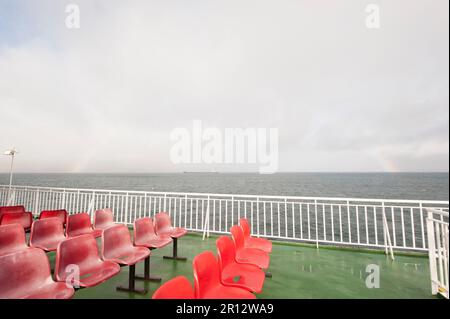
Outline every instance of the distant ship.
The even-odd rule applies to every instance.
[[[217,174],[220,172],[216,171],[206,171],[208,172],[202,171],[183,171],[183,174]]]

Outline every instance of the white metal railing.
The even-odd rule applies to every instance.
[[[428,209],[427,226],[429,253],[430,272],[431,276],[432,294],[435,295],[439,293],[448,299],[449,297],[449,226],[448,219],[449,215],[448,212],[444,212],[432,209]],[[447,222],[443,221],[444,217],[447,217]]]
[[[121,191],[111,190],[14,186],[13,204],[23,205],[37,216],[41,210],[64,208],[70,213],[74,213],[108,207],[114,211],[116,222],[131,225],[135,219],[153,215],[160,211],[166,211],[171,215],[174,225],[186,228],[191,231],[220,234],[229,232],[231,226],[238,223],[240,217],[246,217],[250,223],[252,235],[282,240],[309,242],[319,244],[347,245],[383,249],[393,255],[393,250],[427,251],[426,209],[430,208],[448,212],[449,201],[431,201],[314,197],[216,194],[163,192]],[[8,199],[8,186],[0,186],[0,204],[4,206]],[[442,221],[448,222],[448,216],[441,215]]]

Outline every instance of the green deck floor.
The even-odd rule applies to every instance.
[[[421,256],[402,256],[398,254],[393,262],[383,254],[379,253],[337,249],[333,249],[322,247],[318,249],[309,246],[292,244],[274,243],[270,266],[273,277],[266,279],[262,293],[257,295],[258,298],[432,298],[430,286],[428,259]],[[178,275],[184,275],[193,281],[192,260],[195,255],[205,250],[211,250],[215,252],[215,243],[216,237],[211,237],[203,241],[199,235],[189,234],[179,240],[179,255],[189,257],[187,262],[162,259],[162,255],[171,255],[171,245],[162,249],[153,251],[151,259],[151,273],[162,277],[164,282]],[[149,298],[161,284],[137,281],[137,287],[145,287],[149,292],[145,295],[123,292],[118,292],[115,288],[118,284],[127,283],[128,275],[128,267],[123,267],[118,275],[104,283],[92,288],[82,289],[77,291],[74,298]],[[370,264],[380,265],[380,288],[366,288],[365,282],[367,274],[365,267]],[[142,272],[144,263],[139,263],[137,267],[137,273]],[[49,256],[54,265],[54,253]]]

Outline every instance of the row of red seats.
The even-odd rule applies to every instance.
[[[235,225],[231,229],[232,238],[225,236],[220,237],[216,242],[218,260],[211,251],[206,251],[196,256],[193,261],[194,283],[194,290],[187,278],[183,276],[176,277],[163,284],[153,295],[152,299],[253,299],[257,297],[252,293],[261,293],[266,276],[271,277],[270,273],[265,273],[269,266],[270,259],[269,255],[272,250],[272,243],[265,239],[251,237],[248,223],[246,219],[242,218],[239,226]]]
[[[32,212],[27,212],[24,206],[4,206],[0,208],[0,225],[15,224],[19,224],[23,227],[25,231],[31,231],[33,223]],[[89,215],[85,213],[72,215],[70,219],[70,227],[68,227],[68,236],[70,237],[75,236],[84,231],[83,228],[92,228]],[[113,223],[111,210],[107,209],[102,210],[96,210],[94,218],[94,229],[99,230],[103,229],[112,225]],[[60,219],[64,226],[69,223],[68,212],[64,209],[57,210],[45,210],[40,213],[39,220],[53,217]],[[101,235],[100,230],[95,233],[97,237]]]
[[[104,229],[114,225],[112,211],[109,209],[95,211],[94,224],[94,228],[91,223],[90,216],[86,213],[81,213],[68,216],[67,211],[63,210],[42,211],[38,220],[34,221],[31,226],[30,243],[30,247],[40,248],[47,252],[51,251],[55,251],[59,243],[69,237],[73,237],[85,234],[93,234],[95,238],[101,236]],[[1,225],[3,229],[3,234],[0,233],[0,255],[13,250],[14,247],[21,248],[20,244],[25,237],[23,225],[19,223],[9,223]],[[16,228],[22,228],[22,233]],[[16,236],[9,234],[16,234]]]
[[[75,291],[62,282],[69,281],[75,287],[90,287],[101,283],[115,275],[120,271],[120,265],[130,266],[128,287],[118,287],[118,290],[123,290],[146,293],[135,288],[135,279],[154,280],[162,280],[150,276],[150,250],[165,246],[173,241],[173,255],[164,258],[183,259],[177,256],[177,239],[186,234],[186,230],[171,226],[170,217],[165,213],[156,214],[154,224],[152,218],[144,218],[136,220],[134,224],[134,245],[126,225],[114,224],[111,210],[97,211],[93,229],[88,215],[84,213],[72,215],[68,217],[64,210],[42,213],[40,219],[32,225],[29,248],[26,242],[24,229],[21,224],[0,225],[0,284],[0,298],[70,298]],[[58,282],[54,282],[51,276],[49,263],[44,251],[56,250],[55,277]],[[145,259],[145,276],[135,276],[135,265]],[[102,237],[101,259],[95,237],[100,232]],[[74,265],[78,265],[79,278],[71,277],[70,269]],[[66,235],[64,235],[63,224],[66,223]],[[79,226],[72,229],[70,224]],[[76,230],[76,236],[70,230]],[[19,273],[16,269],[22,269]]]

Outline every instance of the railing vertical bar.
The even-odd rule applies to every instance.
[[[308,232],[308,238],[310,241],[311,237],[311,233],[310,216],[310,203],[307,203],[307,216]]]
[[[250,201],[250,205],[251,205],[250,209],[251,229],[251,234],[254,234],[254,218],[253,219],[254,208],[253,206],[254,202],[252,201]]]
[[[449,284],[449,280],[448,276],[449,274],[448,263],[448,230],[448,225],[446,230],[444,223],[440,223],[441,231],[442,252],[443,260],[443,276],[444,274],[443,280],[443,284],[444,286],[447,290],[447,295],[448,293]]]
[[[359,216],[359,205],[354,206],[356,207],[356,215],[357,237],[357,243],[360,244],[360,233]]]
[[[198,205],[199,201],[200,200],[196,199],[196,218],[195,225],[197,226],[195,226],[198,231]]]
[[[391,206],[392,225],[393,242],[393,245],[396,246],[397,246],[396,239],[397,236],[396,235],[395,218],[395,210],[394,206]]]
[[[295,209],[294,202],[291,203],[292,217],[292,227],[293,229],[292,234],[292,238],[293,238],[297,237],[295,235],[296,232],[295,231]]]
[[[410,209],[410,216],[412,228],[412,234],[413,248],[416,248],[416,241],[415,228],[414,213],[414,209],[412,206]]]
[[[233,224],[234,226],[234,197],[232,197],[231,200],[231,224],[230,228]]]
[[[406,245],[406,238],[405,231],[404,214],[404,209],[405,208],[401,207],[401,215],[402,237],[403,247],[407,246]]]
[[[190,198],[190,229],[194,228],[193,227],[193,200],[194,199]]]
[[[347,201],[347,211],[348,227],[349,243],[352,243],[352,238],[351,225],[350,212],[350,208],[349,201]]]
[[[273,236],[273,203],[272,201],[270,202],[271,208],[271,236]]]
[[[287,200],[285,197],[284,204],[284,215],[285,219],[284,217],[285,223],[285,237],[288,237],[288,219],[287,204]]]
[[[374,225],[375,235],[375,244],[378,245],[379,245],[378,238],[378,234],[377,219],[376,210],[376,206],[373,206]]]
[[[331,213],[331,224],[332,238],[333,243],[335,239],[334,220],[334,208],[333,204],[330,205]]]
[[[277,202],[277,215],[278,231],[278,236],[281,237],[281,229],[280,212],[280,204],[281,203]]]
[[[317,200],[314,201],[315,218],[315,232],[316,246],[318,249],[318,211]]]
[[[184,198],[184,227],[187,228],[187,195],[185,195]]]
[[[365,224],[366,240],[366,244],[369,244],[369,240],[368,223],[368,218],[367,209],[367,205],[364,206],[365,212]]]
[[[266,216],[267,218],[266,213],[266,203],[267,202],[263,201],[263,207],[264,223],[264,234],[266,237],[267,233],[267,221]]]
[[[219,231],[222,231],[222,199],[219,199]]]
[[[438,271],[439,277],[438,275],[439,281],[441,281],[444,275],[443,274],[443,267],[444,269],[442,254],[441,234],[440,223],[435,222],[434,224],[435,226],[435,236],[437,245],[438,265]]]
[[[260,234],[260,226],[259,205],[260,207],[259,202],[259,197],[257,197],[256,206],[257,204],[256,208],[256,212],[257,226],[257,235],[259,238]]]
[[[214,199],[212,199],[213,203],[213,231],[216,231],[216,200]]]
[[[422,244],[422,248],[424,249],[426,248],[425,233],[424,226],[424,222],[423,207],[421,202],[420,201],[419,207],[420,211],[419,214],[421,226],[421,232]]]
[[[340,241],[343,242],[343,236],[342,219],[342,205],[339,205],[339,223],[340,237]]]
[[[247,219],[247,201],[243,201],[244,205],[244,218]],[[239,218],[240,220],[240,215]]]
[[[228,232],[228,200],[225,200],[225,231]]]
[[[299,203],[299,207],[300,221],[299,226],[300,224],[300,238],[303,239],[303,218],[302,205],[303,207],[302,203]]]

